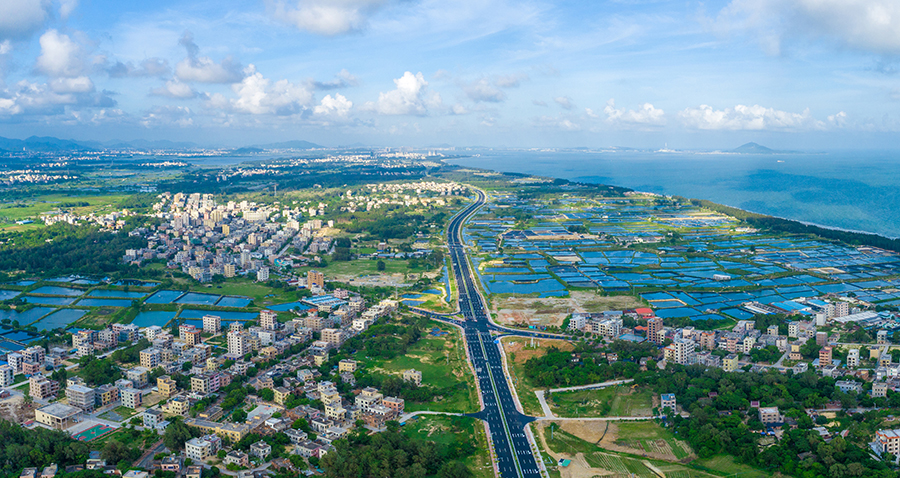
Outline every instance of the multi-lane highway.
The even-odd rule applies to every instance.
[[[467,259],[462,236],[462,225],[485,201],[485,195],[479,191],[476,201],[453,218],[448,229],[448,242],[451,261],[457,284],[460,312],[465,321],[454,321],[463,328],[469,356],[477,376],[484,408],[475,416],[487,422],[493,444],[496,462],[501,477],[540,477],[541,473],[529,441],[525,433],[525,426],[534,419],[519,412],[504,373],[501,352],[490,331],[498,329],[490,322],[485,303],[478,291]]]

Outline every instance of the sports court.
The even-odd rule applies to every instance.
[[[115,428],[105,425],[99,424],[92,427],[82,431],[74,435],[73,434],[73,438],[80,441],[91,441],[99,437],[107,434],[115,430]]]

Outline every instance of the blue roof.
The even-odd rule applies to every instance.
[[[661,400],[667,401],[671,400],[675,400],[675,395],[671,393],[666,393],[668,394],[661,394]]]

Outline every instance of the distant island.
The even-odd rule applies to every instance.
[[[774,154],[795,153],[798,151],[776,150],[772,149],[754,142],[749,142],[730,151],[730,152],[742,154]]]

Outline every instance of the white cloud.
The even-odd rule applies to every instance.
[[[555,97],[553,100],[563,108],[567,110],[571,110],[575,107],[574,102],[573,104],[572,99],[566,96]]]
[[[60,17],[64,19],[68,18],[71,13],[78,7],[79,0],[59,0],[59,9]]]
[[[379,93],[379,99],[374,103],[370,102],[366,104],[366,108],[384,115],[416,115],[423,116],[428,114],[429,110],[441,106],[442,100],[439,94],[428,90],[428,84],[421,72],[414,75],[407,70],[401,78],[393,80],[396,86],[395,90]]]
[[[479,102],[503,102],[506,98],[506,94],[502,90],[495,86],[486,78],[482,78],[469,83],[462,83],[461,86],[463,90],[472,101]]]
[[[613,124],[626,125],[660,126],[666,123],[664,110],[656,108],[651,103],[646,103],[636,110],[616,109],[614,99],[610,99],[604,109],[604,112],[607,116],[606,121]],[[589,110],[588,115],[590,116],[593,112]]]
[[[521,82],[529,80],[528,75],[524,74],[520,74],[516,74],[506,75],[502,75],[496,78],[495,83],[498,87],[505,88],[512,88],[520,86]]]
[[[4,0],[0,2],[0,39],[21,38],[31,34],[42,26],[47,16],[48,0]]]
[[[41,54],[36,60],[35,70],[52,77],[73,77],[80,76],[84,68],[83,51],[80,45],[74,41],[67,35],[59,33],[55,28],[44,33],[40,38]]]
[[[198,93],[189,85],[173,79],[166,82],[164,86],[157,88],[151,89],[151,95],[173,98],[185,99],[197,97]]]
[[[209,57],[199,56],[199,48],[193,40],[192,32],[186,31],[178,42],[187,50],[187,57],[176,65],[175,74],[179,80],[206,83],[235,83],[241,81],[243,77],[241,65],[230,56],[223,59],[221,63],[217,63]]]
[[[137,77],[159,77],[168,75],[171,70],[167,60],[159,58],[150,58],[143,60],[137,67],[130,62],[124,63],[118,61],[107,68],[108,75],[114,78]]]
[[[732,0],[712,22],[713,27],[720,32],[747,31],[757,35],[764,49],[773,54],[778,54],[785,39],[792,37],[825,38],[850,48],[882,54],[900,54],[900,2],[893,0]]]
[[[241,82],[231,86],[237,97],[229,102],[232,111],[257,115],[290,115],[300,113],[309,107],[312,100],[312,93],[303,86],[294,84],[285,79],[280,80],[274,83],[255,70],[255,66],[251,64],[244,72],[246,76]],[[215,100],[211,104],[216,105]]]
[[[334,97],[327,95],[322,99],[319,105],[315,106],[314,110],[314,114],[320,116],[342,118],[346,118],[348,115],[352,106],[352,102],[337,92]]]
[[[327,90],[345,88],[359,85],[359,79],[355,76],[345,69],[343,69],[336,74],[334,79],[326,82],[310,81],[310,87],[319,90]]]
[[[555,117],[545,115],[535,119],[535,123],[541,128],[554,128],[566,131],[580,131],[582,128],[580,124],[576,122],[571,118],[564,115],[565,114],[560,114],[559,116]]]
[[[37,115],[63,115],[68,110],[74,112],[79,109],[92,108],[108,108],[115,107],[116,103],[107,92],[95,92],[92,84],[88,78],[63,78],[54,80],[50,85],[30,82],[23,80],[17,83],[14,87],[0,91],[0,116]]]
[[[171,106],[167,105],[155,107],[145,112],[140,122],[145,127],[172,126],[187,127],[193,125],[192,111],[189,108],[181,106]]]
[[[53,79],[50,83],[51,90],[57,93],[86,93],[94,91],[94,85],[90,78],[84,76],[73,78],[59,78]]]
[[[464,115],[469,113],[468,109],[464,106],[460,104],[456,103],[458,104],[454,104],[451,108],[451,113],[455,115]]]
[[[837,127],[842,127],[846,126],[847,118],[847,114],[843,110],[833,115],[829,115],[827,118],[829,123]]]
[[[679,117],[687,127],[705,130],[798,130],[821,129],[825,127],[823,123],[814,119],[807,108],[801,113],[792,113],[764,107],[758,105],[750,106],[740,105],[722,110],[715,110],[707,105],[702,105],[698,108],[687,108],[679,113]]]
[[[545,107],[549,106],[548,105],[545,101],[534,99],[536,100],[532,100],[532,104],[536,106]]]
[[[332,36],[360,30],[366,26],[369,17],[387,4],[387,0],[268,0],[267,5],[270,13],[275,19],[286,22],[302,30],[317,34]]]

